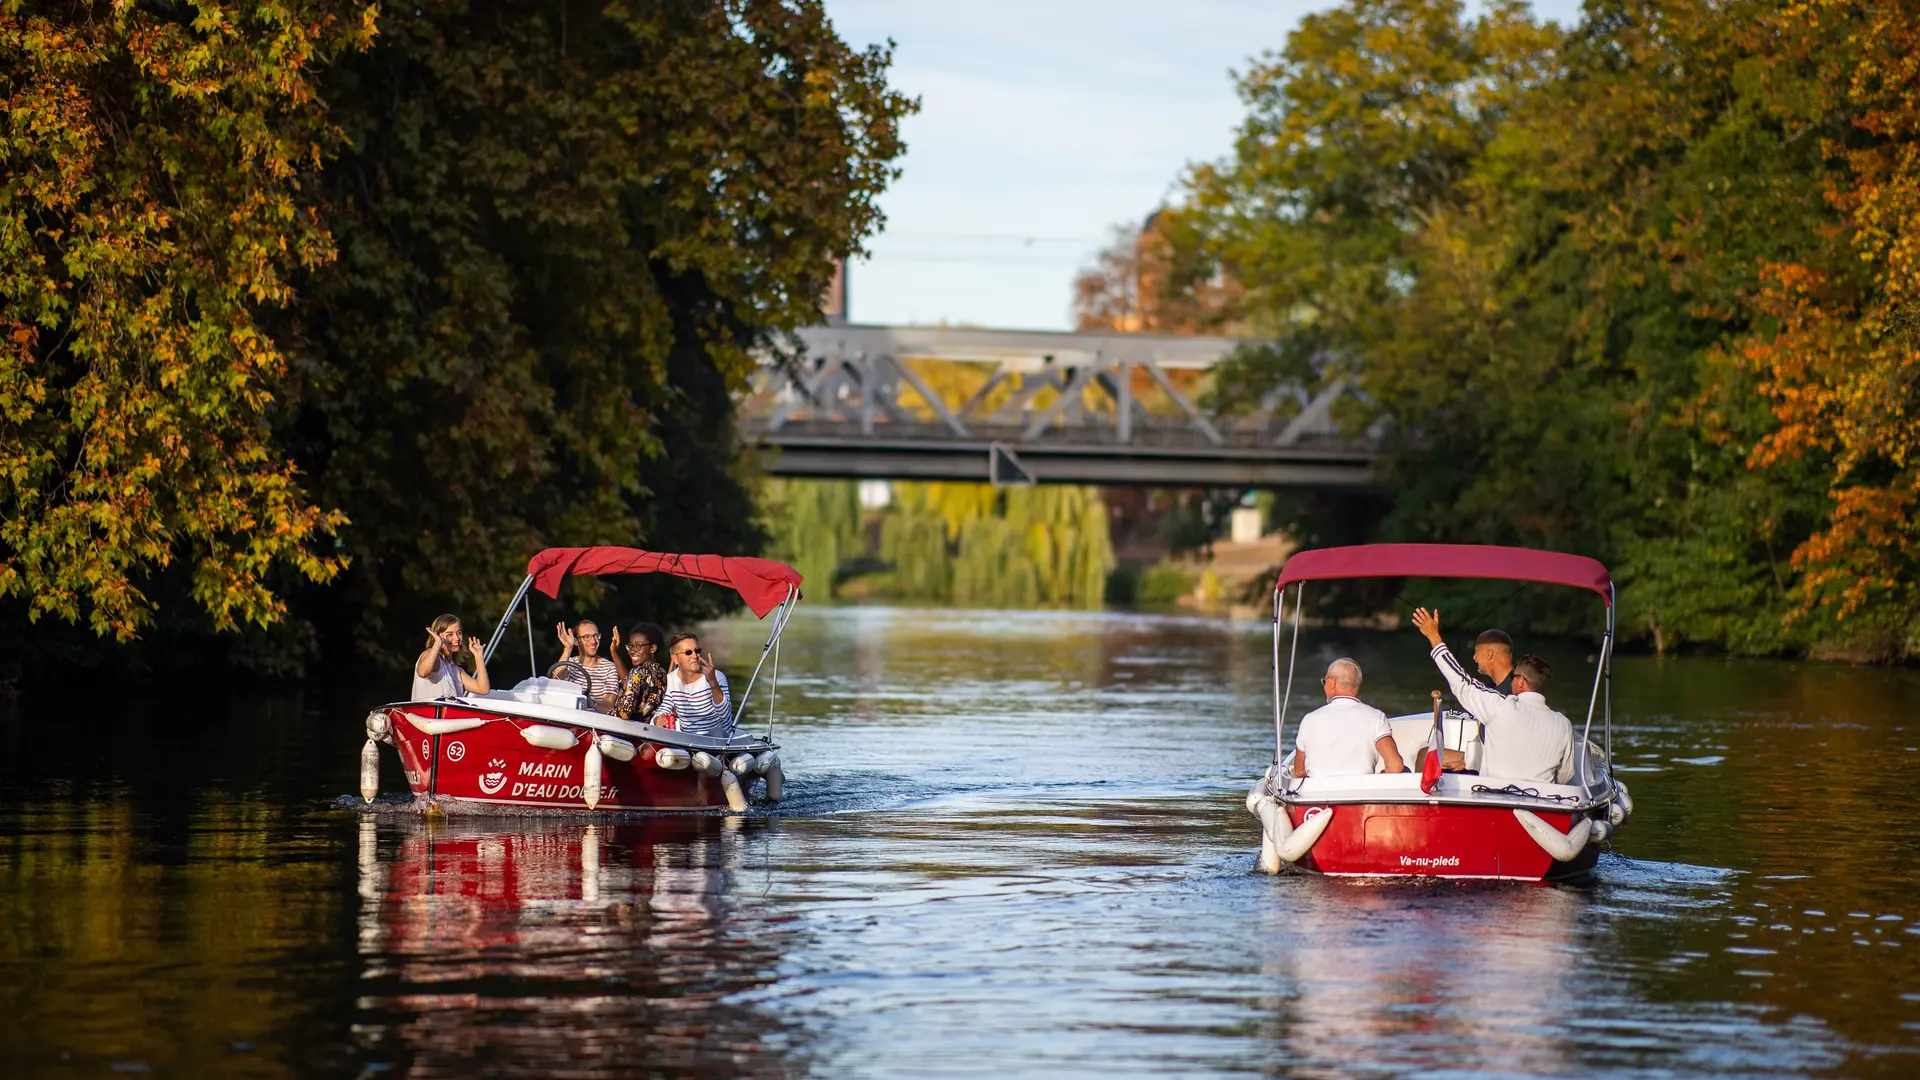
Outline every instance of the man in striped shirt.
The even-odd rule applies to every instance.
[[[672,713],[679,731],[727,738],[732,735],[733,723],[730,690],[726,678],[714,665],[710,654],[702,654],[697,635],[682,631],[671,638],[668,651],[672,667],[668,674],[665,694],[657,713]]]
[[[1569,718],[1547,705],[1544,693],[1552,670],[1543,659],[1530,653],[1515,660],[1512,672],[1513,697],[1502,695],[1468,676],[1441,638],[1438,613],[1421,607],[1413,616],[1414,627],[1430,642],[1431,656],[1457,701],[1484,726],[1484,755],[1479,772],[1488,777],[1552,782],[1571,771],[1572,730]],[[1443,756],[1443,764],[1452,766],[1458,752],[1449,750]]]

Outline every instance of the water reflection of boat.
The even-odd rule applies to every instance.
[[[725,739],[621,719],[594,711],[576,683],[539,677],[538,669],[512,689],[438,700],[392,703],[369,712],[362,762],[362,796],[370,803],[378,790],[379,743],[395,747],[414,796],[484,806],[608,809],[728,807],[745,810],[754,785],[764,780],[766,798],[778,802],[784,774],[771,737],[735,733]],[[786,564],[755,558],[667,554],[617,547],[547,549],[535,556],[484,651],[490,662],[516,613],[527,618],[529,661],[533,658],[530,590],[555,598],[567,576],[663,573],[724,586],[737,591],[760,619],[777,612],[754,673],[735,701],[736,722],[743,717],[763,666],[773,656],[770,697],[777,692],[779,639],[800,597],[801,576]]]
[[[749,1075],[785,1073],[786,1035],[780,1020],[736,999],[766,982],[781,958],[778,934],[744,926],[729,901],[746,829],[767,827],[738,818],[678,815],[608,822],[540,821],[503,828],[496,818],[363,819],[359,879],[360,1020],[355,1025],[363,1055],[405,1065],[405,1075],[624,1076],[718,1059],[757,1063]]]
[[[1537,881],[1577,880],[1592,876],[1602,844],[1633,810],[1626,788],[1612,775],[1610,674],[1615,622],[1614,588],[1604,566],[1590,558],[1528,549],[1465,545],[1388,544],[1304,551],[1288,559],[1276,584],[1273,649],[1276,743],[1275,762],[1248,793],[1247,807],[1262,822],[1261,868],[1275,873],[1288,865],[1329,875],[1482,878]],[[1484,749],[1481,724],[1465,712],[1442,712],[1437,692],[1433,711],[1390,718],[1395,746],[1410,763],[1416,749],[1427,748],[1437,767],[1430,773],[1295,778],[1291,773],[1292,753],[1284,753],[1285,713],[1291,691],[1305,581],[1387,577],[1478,578],[1555,584],[1592,590],[1605,602],[1606,622],[1586,721],[1556,782],[1436,771],[1442,750],[1461,751],[1468,769],[1477,769]],[[1287,585],[1295,585],[1293,638],[1282,688],[1280,640]],[[1601,719],[1600,742],[1592,740],[1596,711]]]
[[[1301,880],[1284,906],[1268,909],[1256,939],[1261,971],[1284,992],[1272,1011],[1286,1071],[1304,1075],[1397,1074],[1431,1069],[1437,1061],[1469,1075],[1563,1075],[1576,1064],[1576,1031],[1567,1024],[1566,1002],[1580,973],[1565,962],[1567,950],[1577,946],[1579,917],[1589,902],[1584,890],[1482,889],[1472,905],[1440,904],[1427,888],[1355,889]]]

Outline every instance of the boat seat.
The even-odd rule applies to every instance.
[[[1442,730],[1444,747],[1464,752],[1467,769],[1478,771],[1484,756],[1484,728],[1480,721],[1458,711],[1448,711],[1443,718]],[[1412,768],[1416,752],[1427,746],[1432,728],[1431,712],[1390,718],[1389,723],[1398,751],[1408,767]],[[1376,755],[1377,768],[1385,768]]]

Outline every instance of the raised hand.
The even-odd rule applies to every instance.
[[[1442,643],[1438,609],[1431,611],[1421,606],[1413,613],[1412,620],[1414,627],[1434,646]]]
[[[609,650],[610,655],[620,648],[621,642],[620,631],[616,625],[611,632]]]
[[[564,622],[556,623],[556,636],[566,653],[570,655],[577,643],[574,635]]]
[[[467,649],[478,663],[484,656],[484,644],[476,637],[469,637],[467,640]]]
[[[442,644],[441,639],[430,626],[425,629],[427,635],[426,640],[425,651],[439,652]]]

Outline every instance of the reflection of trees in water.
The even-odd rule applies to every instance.
[[[1561,1074],[1574,1065],[1573,1028],[1568,1027],[1579,1006],[1569,989],[1579,914],[1588,904],[1585,894],[1566,889],[1453,886],[1355,886],[1333,881],[1301,879],[1260,920],[1256,941],[1263,971],[1281,986],[1271,1006],[1270,1038],[1282,1048],[1287,1066],[1307,1072],[1390,1071],[1431,1067],[1437,1061],[1474,1073]]]
[[[802,1069],[790,1059],[790,1034],[779,1018],[737,998],[769,983],[780,957],[779,930],[732,904],[745,826],[740,819],[689,815],[628,822],[430,820],[402,825],[396,844],[389,825],[365,822],[361,831],[359,949],[363,965],[362,1022],[355,1026],[365,1055],[407,1063],[407,1076],[447,1075],[608,1076],[663,1069],[679,1075],[782,1075]]]

